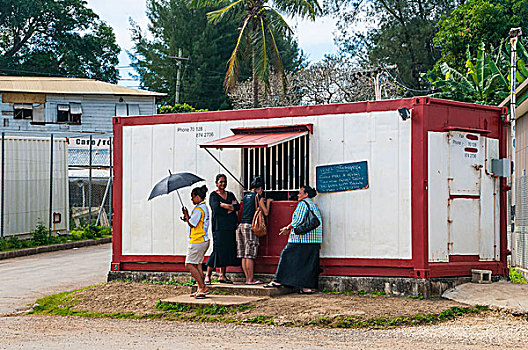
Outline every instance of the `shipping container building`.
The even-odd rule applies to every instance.
[[[64,233],[69,230],[69,187],[67,158],[68,160],[68,150],[66,138],[53,138],[53,164],[51,154],[51,139],[43,137],[5,136],[3,143],[0,143],[0,154],[2,154],[3,165],[0,169],[0,180],[2,184],[3,202],[3,228],[4,237],[15,235],[24,235],[34,231],[40,221],[46,228],[51,227],[53,232],[60,231]],[[52,221],[49,226],[50,202],[50,189],[52,193],[51,207]],[[52,171],[50,173],[50,162]]]
[[[114,235],[111,271],[183,271],[187,243],[184,223],[180,220],[181,206],[175,193],[147,201],[152,187],[170,172],[190,171],[206,179],[210,191],[215,189],[214,179],[217,173],[225,173],[224,166],[246,187],[256,174],[264,177],[267,196],[275,199],[269,217],[267,237],[261,239],[256,267],[256,273],[273,273],[287,238],[278,234],[279,228],[288,224],[296,204],[292,197],[303,184],[314,186],[320,191],[315,200],[321,211],[323,220],[323,241],[321,253],[322,274],[333,276],[372,276],[425,278],[469,276],[472,269],[490,269],[494,275],[506,275],[506,179],[493,173],[492,160],[506,158],[507,126],[503,119],[507,109],[423,97],[408,99],[329,105],[209,112],[184,114],[114,118]],[[240,199],[244,189],[228,176],[228,188]],[[179,192],[190,207],[190,187]]]

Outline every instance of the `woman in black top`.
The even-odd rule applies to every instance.
[[[264,199],[263,194],[264,183],[261,178],[257,177],[250,185],[250,192],[245,193],[241,203],[243,207],[241,221],[236,231],[237,251],[237,257],[242,259],[242,269],[246,278],[246,284],[251,285],[263,283],[254,279],[254,262],[257,256],[258,252],[259,239],[252,230],[252,222],[257,206],[261,209],[264,215],[267,216],[269,212],[272,199]]]
[[[216,179],[217,191],[210,193],[209,202],[212,212],[212,218],[213,250],[207,262],[207,272],[205,280],[206,285],[211,283],[211,276],[214,269],[220,268],[220,273],[219,282],[224,283],[233,283],[226,275],[226,266],[241,266],[240,259],[237,258],[237,247],[235,237],[235,233],[238,222],[238,218],[236,212],[240,209],[240,205],[236,199],[233,193],[225,190],[227,185],[227,177],[223,174],[217,174]]]

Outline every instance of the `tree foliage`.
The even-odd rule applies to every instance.
[[[253,107],[258,107],[259,82],[265,83],[265,91],[269,91],[269,80],[270,74],[275,73],[282,78],[284,91],[286,87],[286,76],[284,67],[276,40],[276,36],[287,36],[292,34],[292,30],[283,17],[281,13],[292,16],[313,19],[322,12],[317,0],[276,0],[272,2],[267,0],[192,0],[193,6],[198,8],[209,7],[221,7],[208,13],[208,17],[211,23],[217,24],[229,18],[237,18],[240,22],[237,38],[229,60],[224,82],[226,91],[230,90],[237,84],[243,62],[250,60],[253,88]]]
[[[90,9],[86,7],[87,3],[83,0],[1,0],[0,5],[0,71],[5,74],[16,75],[54,75],[92,78],[109,82],[116,83],[118,79],[117,63],[120,50],[116,42],[113,30]]]
[[[174,104],[177,69],[177,62],[168,56],[178,56],[178,51],[182,48],[182,57],[188,57],[189,61],[183,64],[182,82],[180,92],[180,102],[185,102],[197,107],[212,110],[232,108],[223,88],[223,84],[226,66],[235,44],[239,21],[232,17],[215,25],[208,22],[206,14],[214,8],[190,8],[187,0],[148,0],[147,5],[147,16],[150,22],[147,34],[135,23],[131,22],[134,47],[129,54],[132,64],[136,71],[142,87],[153,90],[168,93],[167,103]],[[275,38],[284,61],[284,69],[293,70],[303,62],[296,42],[287,36],[280,35]],[[244,80],[251,76],[248,67],[242,66],[240,74]]]
[[[528,34],[528,0],[471,0],[462,4],[439,22],[439,30],[434,39],[435,45],[440,48],[442,54],[439,64],[446,63],[450,66],[460,70],[464,68],[464,63],[459,58],[464,56],[468,46],[471,52],[477,51],[481,42],[497,48],[507,39],[510,28],[515,27],[522,27],[524,32]]]
[[[185,103],[181,104],[171,105],[164,105],[159,107],[157,112],[159,113],[157,114],[166,114],[183,113],[202,112],[209,111],[206,109],[197,109],[192,106]]]
[[[185,102],[201,108],[212,110],[231,108],[229,102],[222,89],[223,73],[227,59],[232,49],[231,43],[235,37],[236,23],[232,21],[223,23],[219,26],[210,25],[207,21],[206,14],[209,9],[190,9],[186,0],[147,0],[147,15],[149,22],[147,34],[135,23],[131,21],[131,30],[134,46],[129,55],[139,78],[141,87],[152,90],[169,93],[165,101],[174,105],[178,65],[177,61],[169,56],[176,57],[181,49],[183,57],[188,57],[189,61],[182,64],[183,73],[180,94],[180,102]]]
[[[497,105],[507,97],[510,93],[509,48],[503,49],[500,47],[496,54],[493,54],[493,47],[489,46],[487,51],[485,44],[481,43],[476,55],[472,56],[469,45],[466,51],[465,71],[460,71],[445,62],[439,64],[440,75],[433,71],[428,72],[424,77],[439,91],[430,96],[481,104]],[[520,85],[528,76],[528,54],[523,43],[518,43],[518,55],[516,81]]]
[[[340,103],[372,100],[376,99],[375,86],[375,80],[380,82],[381,99],[400,98],[403,94],[401,87],[396,84],[389,70],[377,68],[363,69],[357,67],[352,61],[340,56],[327,56],[321,61],[304,68],[288,74],[286,92],[281,92],[282,87],[280,78],[273,74],[270,80],[270,88],[271,92],[265,95],[261,90],[261,94],[265,96],[260,101],[262,107],[267,107],[297,105],[301,104],[306,105]],[[252,107],[252,96],[251,92],[252,80],[248,80],[238,84],[229,94],[235,108],[240,109]]]
[[[442,15],[450,13],[458,4],[458,0],[330,0],[327,4],[327,9],[338,17],[338,33],[336,41],[342,52],[355,58],[360,65],[369,66],[389,65],[396,64],[399,72],[399,80],[412,89],[420,89],[424,87],[419,73],[428,71],[435,63],[440,56],[440,51],[433,44],[433,38],[437,30],[436,25]]]

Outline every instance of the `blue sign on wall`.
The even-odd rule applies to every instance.
[[[323,193],[355,190],[368,188],[368,170],[367,161],[358,162],[330,165],[320,166],[316,167],[316,183],[317,191]]]

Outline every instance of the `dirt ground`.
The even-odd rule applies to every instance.
[[[465,316],[443,322],[416,326],[382,329],[358,328],[284,327],[240,322],[226,323],[169,321],[162,318],[120,319],[61,316],[25,315],[0,318],[0,332],[3,336],[0,342],[0,349],[119,349],[174,349],[175,344],[178,349],[212,348],[241,350],[258,348],[275,349],[303,349],[307,350],[324,348],[339,349],[444,349],[448,350],[477,349],[526,349],[526,340],[528,336],[528,318],[490,310],[484,313]],[[347,315],[366,319],[381,316],[397,317],[440,312],[452,306],[464,306],[444,299],[424,300],[372,295],[340,295],[321,293],[313,295],[289,295],[257,301],[252,309],[242,310],[229,316],[241,320],[263,315],[286,321],[306,322],[315,318]],[[143,315],[161,312],[154,306],[159,299],[189,293],[190,287],[123,282],[110,282],[72,294],[76,304],[71,309],[105,313],[133,313]]]
[[[254,308],[237,312],[233,316],[239,320],[249,319],[259,316],[267,316],[276,318],[281,323],[291,322],[304,324],[319,318],[331,318],[339,316],[354,316],[361,319],[388,317],[412,316],[418,314],[436,314],[453,306],[468,306],[444,299],[421,300],[399,297],[391,297],[383,295],[351,295],[318,293],[313,295],[304,295],[294,294],[265,299],[254,303]],[[166,285],[155,285],[131,282],[109,282],[86,290],[74,293],[74,298],[78,301],[71,309],[104,313],[128,313],[132,312],[138,315],[152,314],[160,312],[155,306],[158,300],[177,295],[190,293],[190,287]]]

